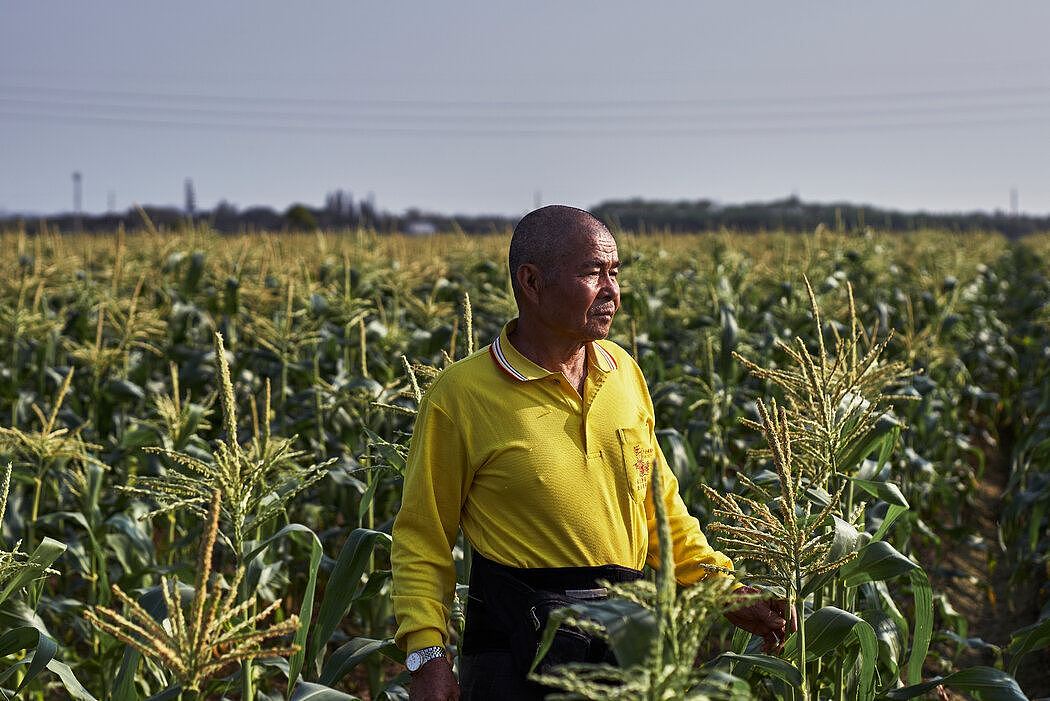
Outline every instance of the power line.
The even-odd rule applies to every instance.
[[[75,115],[34,111],[0,110],[0,118],[20,120],[39,120],[75,124],[242,131],[322,133],[364,136],[441,136],[475,138],[519,136],[524,137],[579,137],[623,136],[644,137],[677,136],[725,136],[768,135],[790,133],[810,133],[876,131],[1006,125],[1023,123],[1050,124],[1050,115],[1019,115],[990,118],[962,118],[919,121],[828,123],[721,126],[642,127],[636,129],[613,127],[505,127],[471,128],[416,126],[363,126],[330,124],[264,123],[189,121],[81,114]]]
[[[180,101],[193,100],[202,102],[260,104],[274,103],[353,106],[359,108],[383,106],[450,108],[514,107],[520,109],[534,109],[560,107],[602,108],[620,106],[684,106],[754,104],[760,105],[866,101],[959,99],[1001,96],[1050,95],[1050,85],[1034,85],[1010,87],[987,87],[879,92],[849,92],[801,95],[753,95],[691,98],[643,98],[513,99],[441,98],[342,98],[338,97],[218,95],[213,93],[140,91],[136,90],[107,90],[71,87],[0,84],[0,91],[36,94],[85,95],[100,97]]]
[[[0,104],[31,107],[123,111],[115,116],[124,117],[128,111],[169,115],[174,112],[191,115],[249,118],[294,119],[369,119],[383,122],[398,121],[481,123],[493,121],[526,120],[531,123],[572,120],[575,124],[583,120],[599,123],[660,120],[669,121],[679,120],[698,121],[711,118],[742,120],[761,120],[820,119],[830,117],[915,116],[920,115],[953,114],[962,112],[1042,109],[1050,106],[1050,98],[1036,101],[1017,101],[994,103],[969,102],[946,106],[833,107],[816,110],[778,109],[763,108],[759,111],[722,111],[691,113],[641,112],[592,114],[583,116],[553,113],[543,114],[498,114],[398,112],[358,115],[332,111],[322,112],[306,110],[228,109],[207,107],[139,105],[127,101],[69,100],[49,98],[40,99],[0,97]]]

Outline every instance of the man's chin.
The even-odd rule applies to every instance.
[[[601,340],[607,338],[611,330],[612,318],[605,319],[599,318],[590,320],[585,328],[585,332],[590,340]]]

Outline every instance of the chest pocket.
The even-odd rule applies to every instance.
[[[617,429],[622,455],[622,467],[632,498],[639,502],[644,502],[651,478],[651,471],[655,468],[656,458],[656,453],[651,441],[648,425],[642,424],[635,427]]]

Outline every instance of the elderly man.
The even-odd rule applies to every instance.
[[[394,525],[392,560],[397,643],[407,651],[413,701],[459,700],[460,691],[447,657],[448,621],[456,577],[451,552],[460,527],[474,549],[461,663],[462,699],[539,699],[545,691],[525,678],[543,620],[560,602],[604,596],[599,580],[621,582],[640,577],[643,565],[660,565],[649,470],[660,469],[673,538],[676,581],[690,586],[712,572],[707,566],[732,567],[728,558],[710,547],[696,519],[689,515],[654,434],[654,408],[642,373],[630,354],[606,339],[619,304],[617,246],[609,230],[588,212],[565,206],[546,206],[525,216],[515,228],[508,255],[518,315],[487,348],[450,366],[437,378],[421,402],[410,449],[402,505]],[[769,650],[782,644],[786,626],[777,603],[761,602],[729,614],[734,623],[764,637]],[[561,661],[612,661],[601,642],[567,634],[552,653]]]

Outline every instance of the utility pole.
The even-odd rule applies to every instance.
[[[538,189],[534,191],[534,204],[533,209],[538,209],[541,207],[542,197],[542,192]]]
[[[1017,187],[1013,187],[1010,191],[1010,209],[1012,217],[1019,217],[1019,195]]]
[[[80,171],[76,171],[72,173],[73,187],[74,213],[74,225],[75,231],[80,232],[82,228],[81,214],[82,208],[82,177]]]
[[[185,212],[191,219],[195,215],[196,200],[195,191],[192,179],[187,177],[184,182]]]
[[[114,190],[109,190],[107,194],[107,211],[111,213],[115,212],[116,208],[116,194]]]

